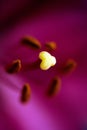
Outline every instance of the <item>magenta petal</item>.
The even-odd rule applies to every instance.
[[[87,44],[87,13],[86,8],[87,4],[85,0],[81,1],[81,3],[76,1],[72,1],[72,3],[67,2],[63,3],[64,1],[62,3],[58,1],[58,3],[52,2],[47,0],[47,3],[43,2],[43,4],[31,1],[21,1],[20,5],[20,0],[12,2],[9,0],[10,5],[8,7],[5,0],[1,9],[3,12],[1,16],[2,34],[0,37],[0,83],[1,109],[0,126],[0,130],[19,130],[17,129],[24,130],[84,130],[85,125],[87,121],[87,84],[86,80],[87,70],[87,50],[86,52]],[[46,72],[44,72],[39,69],[33,71],[29,70],[19,72],[18,74],[10,75],[6,73],[4,67],[9,63],[15,59],[21,59],[23,64],[37,60],[38,55],[40,50],[38,51],[34,51],[21,45],[20,42],[21,38],[26,35],[30,35],[35,37],[44,45],[46,41],[55,41],[58,46],[57,50],[53,53],[57,59],[57,67],[60,60],[64,61],[69,58],[76,60],[77,64],[77,68],[75,72],[71,75],[66,77],[62,77],[62,85],[60,93],[56,97],[49,99],[45,96],[45,92],[52,77],[53,77],[58,73],[54,71],[57,69],[52,69]],[[20,96],[22,87],[25,82],[29,82],[32,91],[31,100],[25,105],[20,102]],[[32,13],[29,9],[26,14],[25,6],[26,7],[28,2],[29,5],[28,7],[38,7],[39,11],[37,9],[33,9]],[[8,21],[8,16],[14,18],[14,22],[9,19]],[[21,15],[25,9],[24,16]],[[13,16],[20,16],[19,19]],[[38,6],[35,6],[34,2],[37,3]],[[16,14],[19,13],[19,15]]]

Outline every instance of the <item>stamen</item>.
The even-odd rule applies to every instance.
[[[46,49],[52,50],[56,50],[57,46],[55,42],[49,42],[44,45],[48,48]]]
[[[11,64],[7,65],[6,70],[7,72],[11,74],[19,72],[21,68],[21,62],[18,58],[17,60],[14,60]]]
[[[74,60],[70,59],[62,66],[60,71],[64,74],[66,74],[71,73],[74,69],[75,71],[76,65],[77,67],[77,64]]]
[[[23,87],[21,95],[21,100],[22,102],[26,102],[29,101],[31,94],[30,85],[26,83]]]
[[[39,57],[42,61],[40,65],[40,68],[43,70],[48,70],[48,69],[56,64],[56,58],[49,53],[45,51],[43,51],[39,53]]]
[[[58,77],[54,77],[50,83],[49,87],[47,91],[47,95],[49,96],[53,96],[57,94],[59,92],[61,85],[61,79]]]
[[[41,48],[41,44],[40,43],[36,38],[29,36],[25,36],[27,37],[22,38],[22,44],[32,47],[34,49],[40,49]]]

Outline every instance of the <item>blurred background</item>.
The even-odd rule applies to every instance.
[[[85,14],[87,10],[87,1],[85,0],[1,0],[0,3],[0,28],[1,32],[2,32],[7,29],[13,25],[17,23],[22,19],[26,18],[27,17],[31,20],[32,17],[38,18],[38,15],[43,15],[43,13],[48,13],[49,11],[49,16],[52,12],[53,11],[57,11],[58,13],[62,12],[64,13],[66,11],[72,11],[70,10],[77,11],[83,11]]]

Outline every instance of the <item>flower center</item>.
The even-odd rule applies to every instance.
[[[49,42],[45,44],[45,47],[47,47],[49,51],[49,52],[45,51],[40,51],[39,55],[36,61],[31,63],[30,65],[29,63],[24,65],[24,66],[21,65],[21,61],[18,59],[13,61],[11,64],[7,65],[6,70],[7,72],[11,74],[19,72],[21,69],[21,67],[25,69],[29,69],[29,67],[32,71],[33,70],[37,68],[40,68],[41,70],[45,70],[45,71],[49,69],[56,64],[56,58],[50,54],[50,51],[51,51],[55,50],[57,46],[55,42]],[[59,91],[61,87],[61,80],[58,75],[58,73],[56,78],[55,75],[53,79],[52,79],[46,92],[49,97],[56,95]],[[22,44],[25,45],[26,45],[34,49],[41,49],[41,43],[35,38],[28,36],[30,37],[23,37],[21,41]],[[66,74],[70,72],[75,69],[76,65],[76,62],[73,60],[69,59],[66,63],[61,64],[59,68],[59,72],[63,73],[61,74]],[[22,102],[26,102],[29,101],[31,95],[31,91],[30,86],[27,82],[23,87],[21,93],[21,100]],[[59,67],[59,64],[58,65]]]

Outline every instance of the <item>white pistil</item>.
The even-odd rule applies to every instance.
[[[56,58],[49,53],[45,51],[43,51],[39,53],[39,57],[42,61],[40,65],[40,68],[43,70],[48,70],[48,69],[56,64]]]

